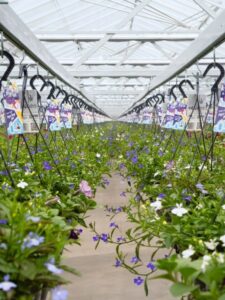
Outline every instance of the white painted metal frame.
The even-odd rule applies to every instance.
[[[10,7],[6,4],[0,4],[0,31],[3,31],[8,38],[20,48],[24,49],[27,54],[44,68],[58,78],[67,85],[78,92],[84,97],[86,101],[90,102],[92,106],[96,107],[98,109],[92,101],[90,101],[86,95],[80,91],[77,85],[77,81],[73,78],[71,74],[64,69],[59,63],[49,52],[24,23],[20,19]]]
[[[222,43],[225,39],[225,10],[223,10],[221,14],[208,26],[206,30],[202,32],[199,36],[179,57],[169,65],[167,69],[164,71],[152,81],[150,89],[145,90],[144,92],[140,94],[136,102],[132,106],[129,110],[135,106],[146,97],[149,93],[153,91],[160,86],[167,82],[195,63],[199,59],[210,52],[212,49]]]
[[[105,35],[109,35],[114,34],[110,36],[108,41],[113,42],[137,41],[143,42],[146,41],[191,41],[197,38],[200,31],[186,32],[185,33],[181,32],[145,32],[123,31],[118,31],[114,31],[96,32],[91,33],[83,32],[71,34],[49,33],[36,33],[37,38],[42,41],[49,42],[65,42],[69,41],[86,42],[94,42],[102,39]]]

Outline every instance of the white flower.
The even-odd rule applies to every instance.
[[[222,241],[223,245],[224,248],[225,246],[225,235],[224,235],[220,237],[220,241]]]
[[[186,259],[190,258],[195,252],[192,245],[189,245],[189,248],[183,251],[182,253],[182,257]]]
[[[222,209],[225,210],[225,203],[223,206],[222,204]]]
[[[0,249],[2,249],[6,250],[7,248],[7,244],[3,243],[0,243]]]
[[[190,163],[189,165],[188,165],[183,169],[190,169],[191,167]]]
[[[203,261],[201,267],[202,272],[205,272],[207,267],[209,264],[211,260],[211,257],[209,255],[205,255],[204,257],[203,255]]]
[[[215,241],[215,239],[212,239],[208,242],[205,242],[205,246],[210,250],[215,250],[216,246],[217,248],[218,242]]]
[[[21,188],[22,189],[23,189],[29,185],[23,180],[21,180],[17,185],[17,187]]]
[[[154,208],[156,211],[161,209],[162,208],[162,204],[161,201],[157,200],[158,201],[152,202],[150,206]]]
[[[96,156],[98,158],[102,157],[101,156],[101,154],[97,153]]]
[[[215,253],[214,251],[213,256],[216,257],[217,261],[222,264],[223,264],[225,260],[224,259],[224,254],[216,252]]]
[[[183,204],[176,204],[176,206],[173,210],[172,208],[172,213],[180,217],[181,217],[189,211],[183,207]]]
[[[156,171],[158,172],[154,173],[154,177],[155,177],[161,174],[160,171]]]
[[[199,210],[203,208],[203,205],[201,203],[197,205],[196,208],[197,209]]]

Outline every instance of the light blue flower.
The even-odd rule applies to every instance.
[[[35,223],[36,223],[40,222],[40,217],[35,216],[31,216],[27,215],[26,219],[27,221],[31,221]]]
[[[52,273],[58,275],[64,272],[63,271],[63,270],[59,268],[56,266],[55,267],[55,262],[54,258],[53,258],[48,261],[50,262],[45,263],[46,268]]]
[[[66,300],[68,296],[68,291],[64,289],[61,288],[61,287],[57,287],[53,289],[52,292],[52,300]]]
[[[22,245],[22,249],[29,248],[31,248],[39,245],[44,242],[44,237],[40,236],[33,232],[30,232],[26,238],[24,240]]]
[[[14,283],[10,281],[10,279],[9,275],[5,275],[3,279],[4,281],[0,283],[0,289],[6,292],[10,291],[12,289],[17,287],[18,286]]]

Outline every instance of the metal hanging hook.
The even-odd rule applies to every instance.
[[[187,98],[187,96],[182,87],[183,87],[184,83],[185,85],[188,84],[194,91],[194,87],[190,80],[186,79],[184,80],[182,80],[179,85],[180,86],[178,86],[181,93],[183,97],[183,98]]]
[[[211,69],[214,68],[218,68],[220,72],[220,73],[217,79],[211,89],[212,92],[218,92],[218,88],[220,83],[224,77],[225,75],[225,71],[222,65],[218,63],[212,63],[210,64],[209,64],[205,71],[203,75],[203,77],[207,77],[206,76]]]

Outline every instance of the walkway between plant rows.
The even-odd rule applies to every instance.
[[[69,251],[64,252],[64,256],[63,263],[75,268],[81,272],[81,277],[66,275],[71,284],[66,287],[69,292],[69,300],[142,300],[147,299],[158,300],[170,300],[174,299],[169,294],[169,283],[163,280],[151,281],[149,288],[149,296],[146,298],[143,286],[136,287],[133,283],[134,276],[124,269],[113,267],[115,259],[114,245],[103,243],[95,250],[95,243],[92,238],[94,234],[89,229],[85,229],[81,236],[81,242],[82,246],[75,245],[68,248]],[[129,200],[125,197],[121,197],[120,193],[127,190],[127,183],[121,179],[120,175],[114,174],[110,180],[109,186],[105,189],[99,188],[96,194],[96,200],[98,204],[97,208],[89,213],[89,216],[86,221],[88,225],[91,222],[96,221],[96,228],[99,233],[105,233],[109,232],[109,225],[110,221],[104,210],[104,205],[108,205],[111,207],[118,207],[123,205]],[[118,215],[114,221],[118,224],[121,229],[125,231],[129,226],[123,213]],[[131,248],[127,246],[125,250],[132,256],[135,255]],[[146,249],[142,256],[149,257],[149,249]]]

